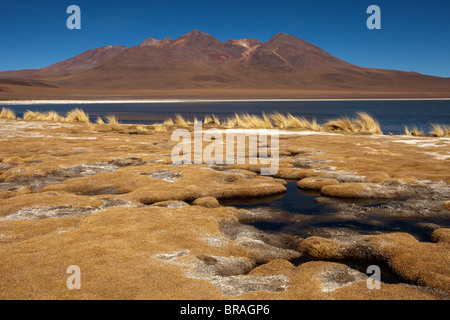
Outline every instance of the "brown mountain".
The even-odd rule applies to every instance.
[[[0,73],[1,78],[23,78],[27,79],[40,78],[50,78],[62,76],[67,76],[88,70],[102,64],[114,57],[125,51],[128,48],[124,46],[106,46],[97,49],[89,50],[72,58],[62,61],[41,69],[32,69],[4,72]]]
[[[72,58],[41,69],[0,72],[0,97],[24,97],[33,96],[33,88],[39,87],[42,96],[49,95],[75,95],[94,96],[107,95],[145,97],[157,94],[165,96],[201,94],[209,96],[250,96],[299,97],[388,97],[392,96],[407,97],[450,97],[450,79],[422,75],[418,73],[366,68],[351,64],[335,57],[316,46],[294,36],[280,33],[264,43],[251,39],[231,40],[223,42],[204,32],[194,30],[174,40],[167,38],[160,40],[148,38],[135,47],[111,46],[90,50]]]

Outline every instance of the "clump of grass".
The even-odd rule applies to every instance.
[[[221,125],[221,122],[219,118],[213,114],[212,116],[212,120],[214,124],[219,125]]]
[[[303,117],[298,117],[291,115],[293,114],[288,113],[286,119],[287,117],[287,128],[293,128],[304,129],[309,126],[308,125],[309,122]]]
[[[323,127],[319,124],[318,124],[316,119],[314,118],[310,123],[310,130],[315,131],[322,131],[323,129]]]
[[[301,117],[293,116],[292,114],[288,113],[286,118],[287,120],[287,128],[299,129],[304,130],[318,131],[322,130],[322,128],[317,122],[315,118],[311,121],[307,120],[305,117]]]
[[[181,114],[177,114],[175,118],[175,124],[182,127],[187,127],[188,125],[188,124],[184,118],[183,118]]]
[[[266,128],[266,124],[263,118],[260,117],[256,115],[251,115],[247,113],[237,117],[239,117],[240,127],[247,128],[257,129],[261,129]]]
[[[347,133],[355,133],[378,134],[383,134],[380,127],[379,123],[371,116],[365,112],[358,112],[356,116],[352,121],[347,115],[341,118],[329,120],[325,125],[325,129],[329,131],[337,131]]]
[[[0,113],[0,119],[15,120],[16,120],[16,116],[13,110],[5,108],[2,108],[2,111]]]
[[[96,124],[101,125],[105,124],[102,118],[100,117],[98,117],[96,121]]]
[[[221,121],[220,120],[216,115],[212,114],[213,115],[206,115],[203,122],[204,125],[213,124],[217,125],[221,125]]]
[[[203,123],[205,125],[211,124],[214,123],[212,118],[208,115],[205,115],[205,117]]]
[[[405,127],[405,135],[411,136],[422,137],[426,136],[425,133],[421,130],[419,130],[415,125],[412,130],[408,130],[410,129],[406,126]]]
[[[163,124],[166,125],[174,125],[175,124],[172,118],[167,119],[166,122],[165,120]]]
[[[341,118],[329,120],[329,121],[325,123],[325,129],[329,131],[337,131],[349,133],[353,133],[356,132],[355,126],[354,125],[349,117],[346,116]]]
[[[354,121],[354,125],[357,132],[369,133],[376,134],[383,134],[383,133],[377,120],[376,120],[366,112],[358,112],[356,117]]]
[[[263,120],[266,128],[269,129],[273,129],[273,125],[271,121],[269,116],[267,116],[263,111],[262,116]]]
[[[113,131],[121,131],[123,129],[121,124],[120,124],[115,116],[110,116],[106,117],[107,122],[110,127]]]
[[[234,118],[235,127],[242,127],[243,125],[242,120],[239,115],[240,114],[235,113]]]
[[[38,120],[39,113],[28,110],[29,111],[26,111],[23,117],[23,120],[30,121],[34,121]]]
[[[89,117],[82,109],[78,109],[78,108],[68,112],[66,116],[66,121],[69,122],[77,122],[88,123],[90,122]]]
[[[433,129],[430,133],[431,136],[436,137],[450,137],[450,126],[444,125],[435,124],[431,124],[433,128]]]
[[[40,118],[42,121],[55,122],[64,122],[65,120],[65,118],[61,116],[56,112],[54,111],[50,111],[43,114],[41,114]]]
[[[279,129],[283,129],[288,128],[289,124],[289,122],[286,116],[278,112],[276,112],[272,114],[271,113],[270,118],[273,122],[275,127]]]
[[[54,111],[49,111],[45,113],[35,112],[29,110],[23,115],[23,120],[30,121],[38,121],[59,122],[66,122],[66,119]]]
[[[228,129],[232,129],[232,128],[236,127],[236,122],[235,118],[227,118],[227,120],[223,123],[224,127]]]

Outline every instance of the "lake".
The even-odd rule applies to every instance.
[[[213,102],[127,103],[73,104],[14,105],[8,107],[15,111],[18,116],[22,116],[27,110],[38,111],[55,111],[61,114],[75,108],[81,108],[90,115],[93,121],[99,116],[116,115],[124,124],[151,124],[162,121],[178,113],[191,120],[195,117],[201,119],[208,114],[214,114],[223,119],[238,113],[260,114],[264,111],[267,115],[274,112],[289,113],[299,116],[303,116],[309,120],[316,118],[321,125],[328,120],[346,115],[352,117],[357,111],[364,111],[370,114],[380,122],[381,128],[385,134],[404,134],[404,125],[410,127],[416,126],[428,133],[431,129],[431,123],[444,124],[450,125],[450,100],[357,100],[347,101],[341,100],[337,101],[243,101]]]

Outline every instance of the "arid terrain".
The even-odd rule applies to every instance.
[[[206,99],[270,99],[306,99],[331,98],[335,99],[418,98],[450,98],[450,79],[424,75],[418,73],[369,68],[355,65],[340,59],[312,44],[292,35],[278,33],[265,43],[252,39],[229,40],[223,42],[204,32],[194,30],[174,40],[167,38],[160,40],[150,38],[135,46],[128,48],[124,46],[107,46],[90,50],[68,59],[41,69],[23,70],[0,72],[0,99],[70,99],[172,99],[176,98],[191,99],[199,98]]]
[[[177,125],[132,126],[124,125],[115,130],[112,125],[2,119],[0,126],[0,299],[448,299],[450,295],[450,229],[435,223],[418,223],[432,235],[427,241],[419,241],[410,234],[401,232],[368,234],[324,228],[307,238],[263,232],[245,222],[251,220],[277,220],[277,212],[239,209],[221,204],[224,199],[282,195],[286,190],[286,181],[297,181],[300,188],[320,192],[320,201],[334,207],[336,218],[351,220],[367,215],[381,218],[424,219],[431,217],[449,218],[450,212],[450,138],[401,136],[282,130],[280,137],[280,169],[274,177],[260,176],[258,166],[246,164],[237,165],[173,164],[171,157],[172,147],[171,134]],[[394,283],[382,282],[380,290],[369,290],[366,284],[368,275],[352,267],[349,261],[378,265],[388,270],[398,280]],[[81,290],[68,290],[66,270],[72,264],[81,268]],[[369,207],[355,200],[382,199],[386,205]],[[309,258],[302,263],[295,263],[303,258]]]

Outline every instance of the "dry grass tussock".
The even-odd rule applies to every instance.
[[[14,112],[14,111],[11,110],[6,108],[2,108],[2,111],[0,113],[0,119],[15,120],[16,120],[16,116]]]
[[[172,118],[167,119],[166,122],[165,120],[163,124],[166,125],[174,125],[175,124]]]
[[[285,129],[315,131],[328,131],[344,133],[363,134],[383,134],[378,121],[366,112],[358,112],[355,117],[351,118],[347,116],[327,121],[324,125],[320,125],[315,118],[311,121],[301,116],[295,116],[289,113],[285,114],[275,112],[268,115],[264,113],[260,115],[245,113],[239,114],[235,113],[234,116],[221,120],[215,114],[206,115],[203,122],[204,125],[214,125],[229,129],[235,128],[254,129]],[[65,122],[74,122],[90,124],[89,115],[85,113],[82,109],[77,108],[68,112],[65,118],[54,111],[42,113],[28,110],[23,116],[23,120],[30,121]],[[411,130],[405,125],[405,134],[410,136],[423,137],[429,136],[434,137],[450,137],[450,126],[441,124],[432,124],[433,130],[427,134],[415,126]],[[188,127],[197,121],[196,117],[193,122],[185,119],[182,115],[177,114],[174,119],[170,118],[165,121],[161,124],[151,126],[155,132],[167,132],[169,126]],[[123,127],[114,116],[106,117],[106,123],[110,126],[113,131],[123,131]],[[6,119],[13,120],[18,119],[13,110],[3,108],[0,114],[0,119]],[[136,127],[137,133],[148,134],[152,129],[141,125]],[[99,125],[104,125],[105,121],[99,116],[95,123]],[[90,130],[95,127],[89,126]]]
[[[376,120],[366,112],[359,112],[358,111],[357,116],[354,120],[355,125],[357,132],[365,132],[375,134],[383,134],[383,133],[377,120]]]
[[[341,118],[329,120],[325,125],[325,130],[330,131],[335,131],[347,133],[355,133],[378,134],[383,134],[379,124],[372,116],[365,112],[358,112],[355,118],[351,119],[349,117],[345,116]]]
[[[432,124],[433,129],[429,134],[434,137],[450,137],[450,126],[446,125]]]
[[[284,115],[277,112],[267,116],[264,112],[262,115],[258,115],[246,113],[239,114],[235,113],[233,117],[229,117],[221,121],[216,115],[206,115],[203,122],[204,125],[217,125],[229,129],[234,128],[257,129],[294,129],[318,131],[322,130],[322,128],[315,119],[310,121],[303,117],[297,117],[290,114]],[[171,125],[175,124],[179,126],[186,127],[191,123],[178,114],[173,122],[172,118],[164,122],[165,125]]]
[[[66,119],[66,122],[75,122],[90,123],[89,117],[82,109],[78,109],[78,108],[68,112],[65,119]]]
[[[107,118],[106,116],[107,123],[113,131],[121,131],[123,128],[121,124],[120,124],[115,116],[108,116]]]
[[[175,117],[175,124],[178,126],[182,127],[186,127],[188,126],[188,122],[179,114],[178,113]]]
[[[45,113],[35,112],[29,110],[23,115],[23,120],[30,121],[36,121],[57,122],[67,122],[66,119],[54,111],[50,111]]]
[[[23,120],[30,121],[35,121],[58,122],[77,122],[90,124],[89,117],[83,110],[79,109],[74,109],[67,113],[66,117],[61,116],[57,112],[53,111],[49,111],[44,113],[31,111],[29,110],[23,115]]]
[[[421,130],[419,130],[415,125],[410,131],[409,129],[406,125],[405,128],[405,135],[419,137],[424,137],[427,135]]]

